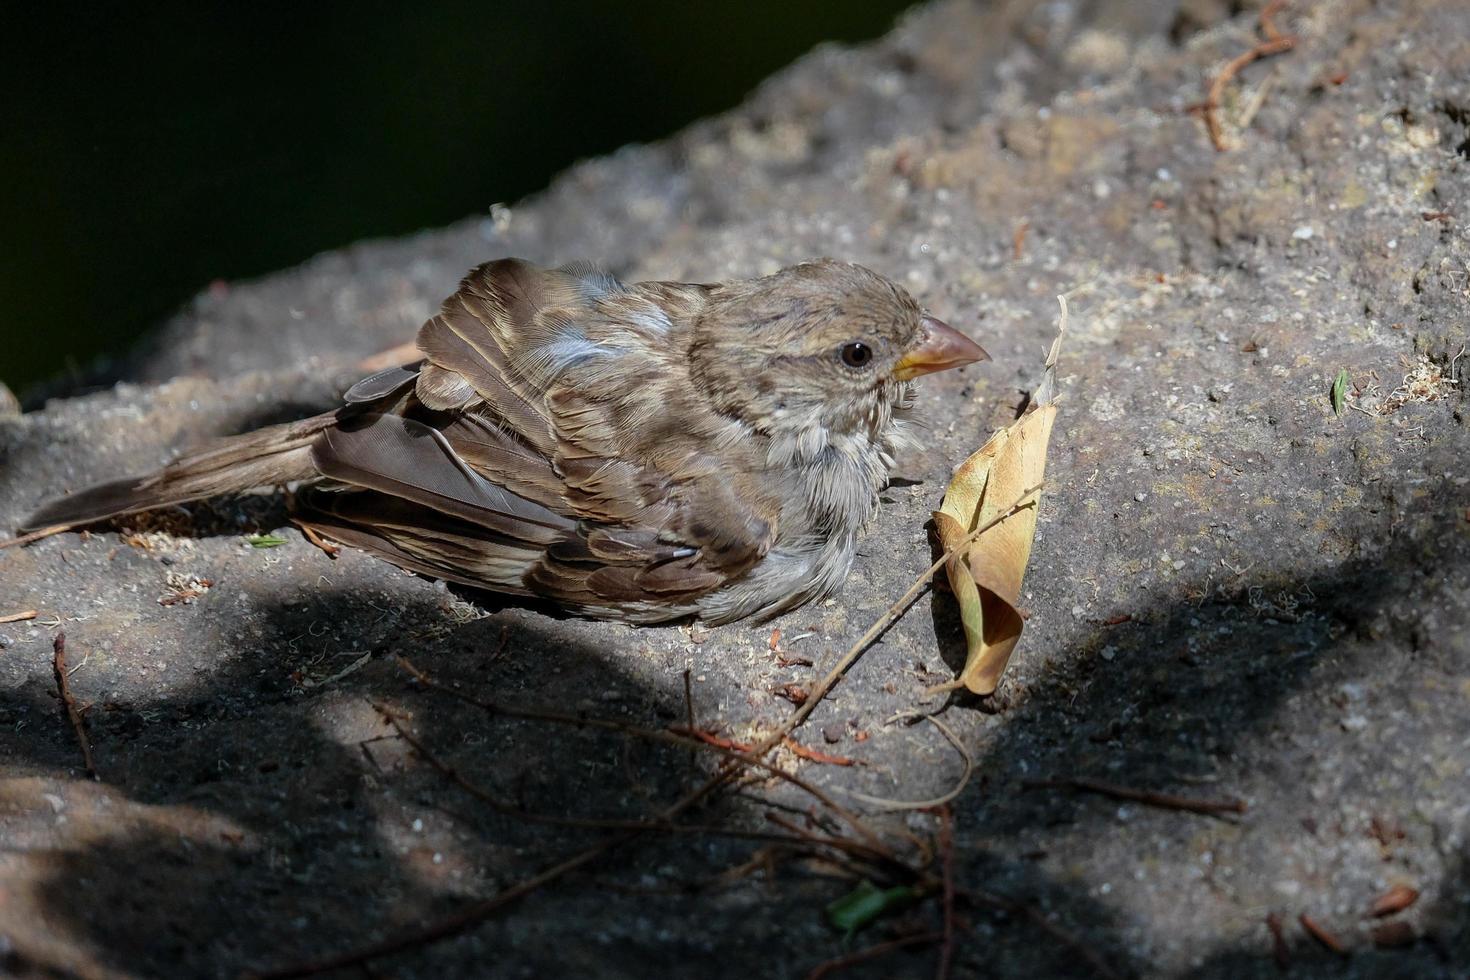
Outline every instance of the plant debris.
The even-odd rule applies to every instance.
[[[1332,392],[1334,411],[1340,412],[1340,405],[1373,417],[1387,417],[1412,404],[1425,404],[1445,400],[1458,390],[1457,363],[1468,349],[1462,346],[1457,352],[1439,360],[1421,352],[1413,360],[1402,358],[1404,373],[1396,387],[1388,393],[1383,392],[1377,371],[1370,371],[1366,380],[1354,383],[1350,391],[1345,383],[1339,393],[1338,381],[1343,379],[1347,372],[1340,372],[1333,385]]]
[[[1270,912],[1265,919],[1265,923],[1270,934],[1272,942],[1272,955],[1277,968],[1285,971],[1290,965],[1290,950],[1284,935],[1282,922],[1280,916],[1274,912]]]
[[[1067,778],[1065,779],[1025,780],[1022,784],[1025,789],[1058,788],[1091,793],[1165,809],[1198,813],[1208,815],[1241,814],[1246,813],[1247,805],[1243,800],[1235,799],[1206,800],[1132,788],[1090,778]]]
[[[1300,913],[1299,921],[1304,930],[1320,943],[1324,947],[1337,955],[1347,955],[1347,949],[1337,936],[1306,913]]]
[[[1022,633],[1025,618],[1018,605],[1022,582],[1031,551],[1037,519],[1036,497],[1030,506],[981,533],[977,531],[1042,482],[1051,430],[1056,414],[1056,366],[1067,323],[1067,306],[1064,297],[1058,297],[1061,307],[1058,335],[1046,357],[1042,380],[1019,419],[998,431],[956,470],[939,511],[932,515],[941,544],[954,553],[946,565],[948,580],[959,604],[967,645],[967,657],[959,678],[934,690],[963,687],[980,696],[993,694]]]
[[[879,943],[861,950],[825,961],[812,969],[806,976],[806,980],[819,980],[838,970],[875,959],[894,951],[910,946],[937,942],[943,939],[943,934],[938,932],[922,932]]]
[[[258,534],[245,537],[247,542],[252,548],[262,549],[266,549],[279,547],[287,543],[287,539],[271,534]]]
[[[304,523],[293,521],[302,532],[308,542],[322,551],[330,558],[334,560],[338,558],[342,550],[340,546],[325,539],[312,528]]]
[[[1393,948],[1409,945],[1417,941],[1418,936],[1414,928],[1408,921],[1400,919],[1384,923],[1373,929],[1371,936],[1374,944],[1382,948]]]
[[[826,915],[829,922],[849,939],[858,931],[882,916],[907,907],[919,897],[918,891],[908,886],[897,886],[881,890],[869,880],[863,879],[852,891],[829,904],[826,909]]]
[[[88,738],[82,713],[83,709],[79,707],[70,687],[69,681],[70,675],[66,665],[66,636],[64,631],[58,633],[53,642],[53,670],[58,694],[81,751],[85,773],[93,779],[97,779],[90,743]]]
[[[191,575],[186,576],[177,572],[169,572],[167,579],[168,591],[157,599],[158,604],[166,607],[181,604],[190,605],[215,585],[213,580]]]
[[[1340,416],[1343,410],[1345,397],[1350,377],[1347,369],[1341,369],[1336,375],[1330,387],[1330,401],[1334,414]]]
[[[1393,886],[1374,901],[1368,913],[1370,917],[1379,918],[1390,916],[1408,908],[1416,902],[1419,896],[1418,890],[1410,886],[1401,883]]]
[[[800,684],[794,683],[788,683],[773,689],[772,693],[798,706],[804,705],[810,696],[810,692]]]
[[[1287,51],[1297,46],[1296,36],[1283,34],[1274,24],[1274,17],[1285,5],[1285,0],[1270,0],[1260,11],[1259,20],[1263,40],[1227,63],[1210,83],[1206,100],[1189,107],[1189,111],[1201,115],[1214,149],[1221,152],[1229,149],[1218,115],[1226,85],[1247,66],[1257,60]],[[1259,104],[1245,113],[1240,124],[1243,129],[1259,108]]]

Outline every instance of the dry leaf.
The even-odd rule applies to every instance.
[[[1369,915],[1373,917],[1385,917],[1403,910],[1414,904],[1419,896],[1419,891],[1405,884],[1396,884],[1376,899],[1369,910]]]
[[[955,471],[940,510],[933,515],[942,547],[955,553],[945,567],[959,605],[967,642],[967,660],[958,680],[947,687],[963,686],[979,696],[993,693],[1023,630],[1023,617],[1017,605],[1035,531],[1040,486],[1043,480],[1048,444],[1056,412],[1056,365],[1067,319],[1066,299],[1058,297],[1062,309],[1058,335],[1046,357],[1043,378],[1021,418],[999,431]],[[976,531],[998,521],[975,536]],[[1029,498],[1030,505],[1017,509]]]

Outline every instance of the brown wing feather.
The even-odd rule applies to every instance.
[[[648,372],[677,369],[681,353],[672,337],[667,345],[629,343],[630,331],[675,332],[699,310],[704,287],[664,284],[628,286],[592,269],[541,270],[517,260],[500,260],[476,269],[418,334],[424,360],[401,414],[370,416],[323,436],[312,453],[321,473],[352,491],[312,493],[303,503],[302,521],[410,569],[461,583],[546,596],[587,611],[647,620],[691,611],[697,597],[722,586],[760,560],[774,537],[774,511],[760,492],[735,492],[716,461],[677,448],[685,406],[664,405],[647,388]],[[359,383],[359,398],[393,392],[405,383],[402,369]],[[642,357],[637,363],[610,364],[610,357]]]
[[[293,500],[296,520],[325,535],[378,556],[408,570],[465,585],[522,595],[532,595],[522,580],[538,560],[543,550],[517,538],[500,534],[483,524],[454,517],[425,506],[372,491],[306,489]]]
[[[404,499],[544,547],[558,538],[558,532],[573,528],[574,522],[553,510],[515,494],[483,477],[463,461],[442,433],[418,421],[394,415],[365,415],[348,425],[326,431],[312,447],[312,460],[323,477]]]

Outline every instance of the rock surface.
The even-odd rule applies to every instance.
[[[0,625],[0,965],[20,975],[232,976],[391,938],[516,883],[608,833],[498,813],[392,737],[371,705],[382,704],[464,778],[537,815],[638,818],[676,798],[714,764],[603,732],[494,715],[414,684],[393,659],[401,654],[464,694],[659,727],[684,722],[686,668],[697,722],[739,739],[786,716],[782,685],[810,685],[932,559],[927,523],[953,466],[1012,414],[1053,333],[1058,292],[1072,303],[1059,417],[1027,592],[1028,630],[999,695],[985,704],[957,697],[942,716],[975,761],[975,776],[955,803],[955,882],[1027,901],[1122,975],[1273,977],[1272,913],[1298,976],[1465,976],[1470,954],[1470,441],[1466,423],[1470,246],[1470,11],[1461,0],[1293,4],[1277,18],[1299,46],[1244,69],[1219,110],[1229,150],[1217,153],[1194,114],[1210,75],[1258,38],[1255,11],[1227,20],[1223,3],[1068,2],[928,6],[870,49],[818,51],[768,83],[742,108],[663,142],[582,164],[514,209],[402,241],[365,243],[269,278],[203,295],[141,351],[115,389],[0,415],[0,526],[11,526],[44,496],[165,460],[178,445],[330,405],[360,358],[405,340],[467,267],[505,253],[550,263],[584,256],[631,277],[722,279],[825,254],[858,260],[901,280],[936,313],[982,339],[996,361],[925,385],[929,448],[907,460],[839,598],[780,619],[783,650],[815,664],[782,666],[763,627],[633,629],[485,608],[354,552],[333,562],[286,526],[279,499],[249,498],[0,552],[0,615],[35,608],[37,619]],[[821,864],[774,860],[775,876],[734,874],[760,842],[657,833],[533,894],[461,936],[377,962],[390,975],[797,976],[846,948],[821,909],[852,886]],[[964,656],[949,596],[925,596],[862,660],[798,734],[805,744],[870,763],[853,769],[782,759],[848,803],[847,790],[914,800],[941,795],[965,766],[934,726],[891,724]],[[1027,918],[962,905],[955,976],[1090,975],[1093,966]],[[1249,804],[1238,820],[1213,818],[1024,784],[1074,777]],[[85,779],[76,742],[54,695],[52,640],[63,628],[100,780]],[[696,822],[764,831],[764,796],[807,809],[808,798],[758,783],[698,811]],[[1395,883],[1418,889],[1397,945],[1375,944],[1368,906]],[[917,975],[935,970],[935,948],[918,944],[843,975]],[[939,923],[933,900],[854,939],[859,946]],[[936,816],[871,816],[890,840],[933,837]],[[1351,951],[1345,962],[1302,931],[1305,912]],[[1339,369],[1350,377],[1340,416],[1328,396]],[[245,533],[276,530],[285,544],[254,548]]]

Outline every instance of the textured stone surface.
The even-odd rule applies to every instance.
[[[418,735],[471,779],[538,813],[636,817],[693,781],[688,756],[542,723],[496,718],[412,686],[390,656],[401,653],[467,693],[660,725],[682,721],[687,666],[698,720],[738,736],[789,711],[772,688],[813,681],[931,559],[927,522],[953,466],[1012,413],[1052,334],[1059,291],[1074,310],[1045,501],[1027,589],[1028,631],[999,696],[986,705],[958,698],[943,715],[975,757],[977,775],[955,805],[958,881],[1034,901],[1125,975],[1275,976],[1265,916],[1281,915],[1298,976],[1463,976],[1470,962],[1470,450],[1464,395],[1470,286],[1470,10],[1459,0],[1326,0],[1283,15],[1300,47],[1246,70],[1221,111],[1233,150],[1217,154],[1186,107],[1202,97],[1206,75],[1253,42],[1254,14],[1224,21],[1220,3],[937,4],[865,51],[821,50],[771,81],[741,109],[658,144],[587,162],[511,211],[402,241],[363,244],[270,278],[202,296],[146,346],[114,390],[0,415],[0,527],[54,492],[163,461],[177,445],[328,405],[358,358],[404,340],[468,266],[507,252],[546,262],[589,256],[628,276],[709,279],[765,272],[813,254],[853,258],[904,281],[933,311],[982,339],[996,361],[925,385],[929,448],[905,461],[850,582],[837,600],[782,618],[786,648],[816,665],[779,667],[764,627],[634,629],[468,605],[437,586],[351,552],[333,563],[286,528],[281,548],[251,548],[244,531],[282,527],[280,501],[257,498],[0,552],[0,613],[36,607],[37,620],[0,626],[0,963],[15,973],[220,976],[371,942],[513,883],[599,836],[490,812],[383,733],[370,700],[410,713]],[[464,937],[381,963],[391,975],[796,976],[842,949],[820,909],[849,886],[800,863],[726,883],[710,878],[750,858],[748,841],[651,838],[529,898]],[[963,649],[948,595],[922,598],[817,711],[801,738],[873,765],[801,768],[826,786],[918,800],[951,786],[963,763],[932,727],[884,724],[957,666]],[[1025,921],[971,909],[954,966],[957,976],[1087,975],[1086,964]],[[1023,780],[1077,776],[1250,804],[1231,822],[1023,786]],[[52,690],[51,639],[64,627],[102,781],[87,781]],[[1412,946],[1375,949],[1364,910],[1393,883],[1416,886]],[[699,813],[700,821],[761,828],[759,806],[735,796]],[[896,954],[851,976],[931,973],[933,949]],[[1344,964],[1300,931],[1303,911],[1332,929],[1353,952]],[[1339,368],[1354,379],[1340,418],[1327,396]],[[930,835],[932,815],[874,820]],[[189,603],[158,604],[201,578],[213,584]]]

